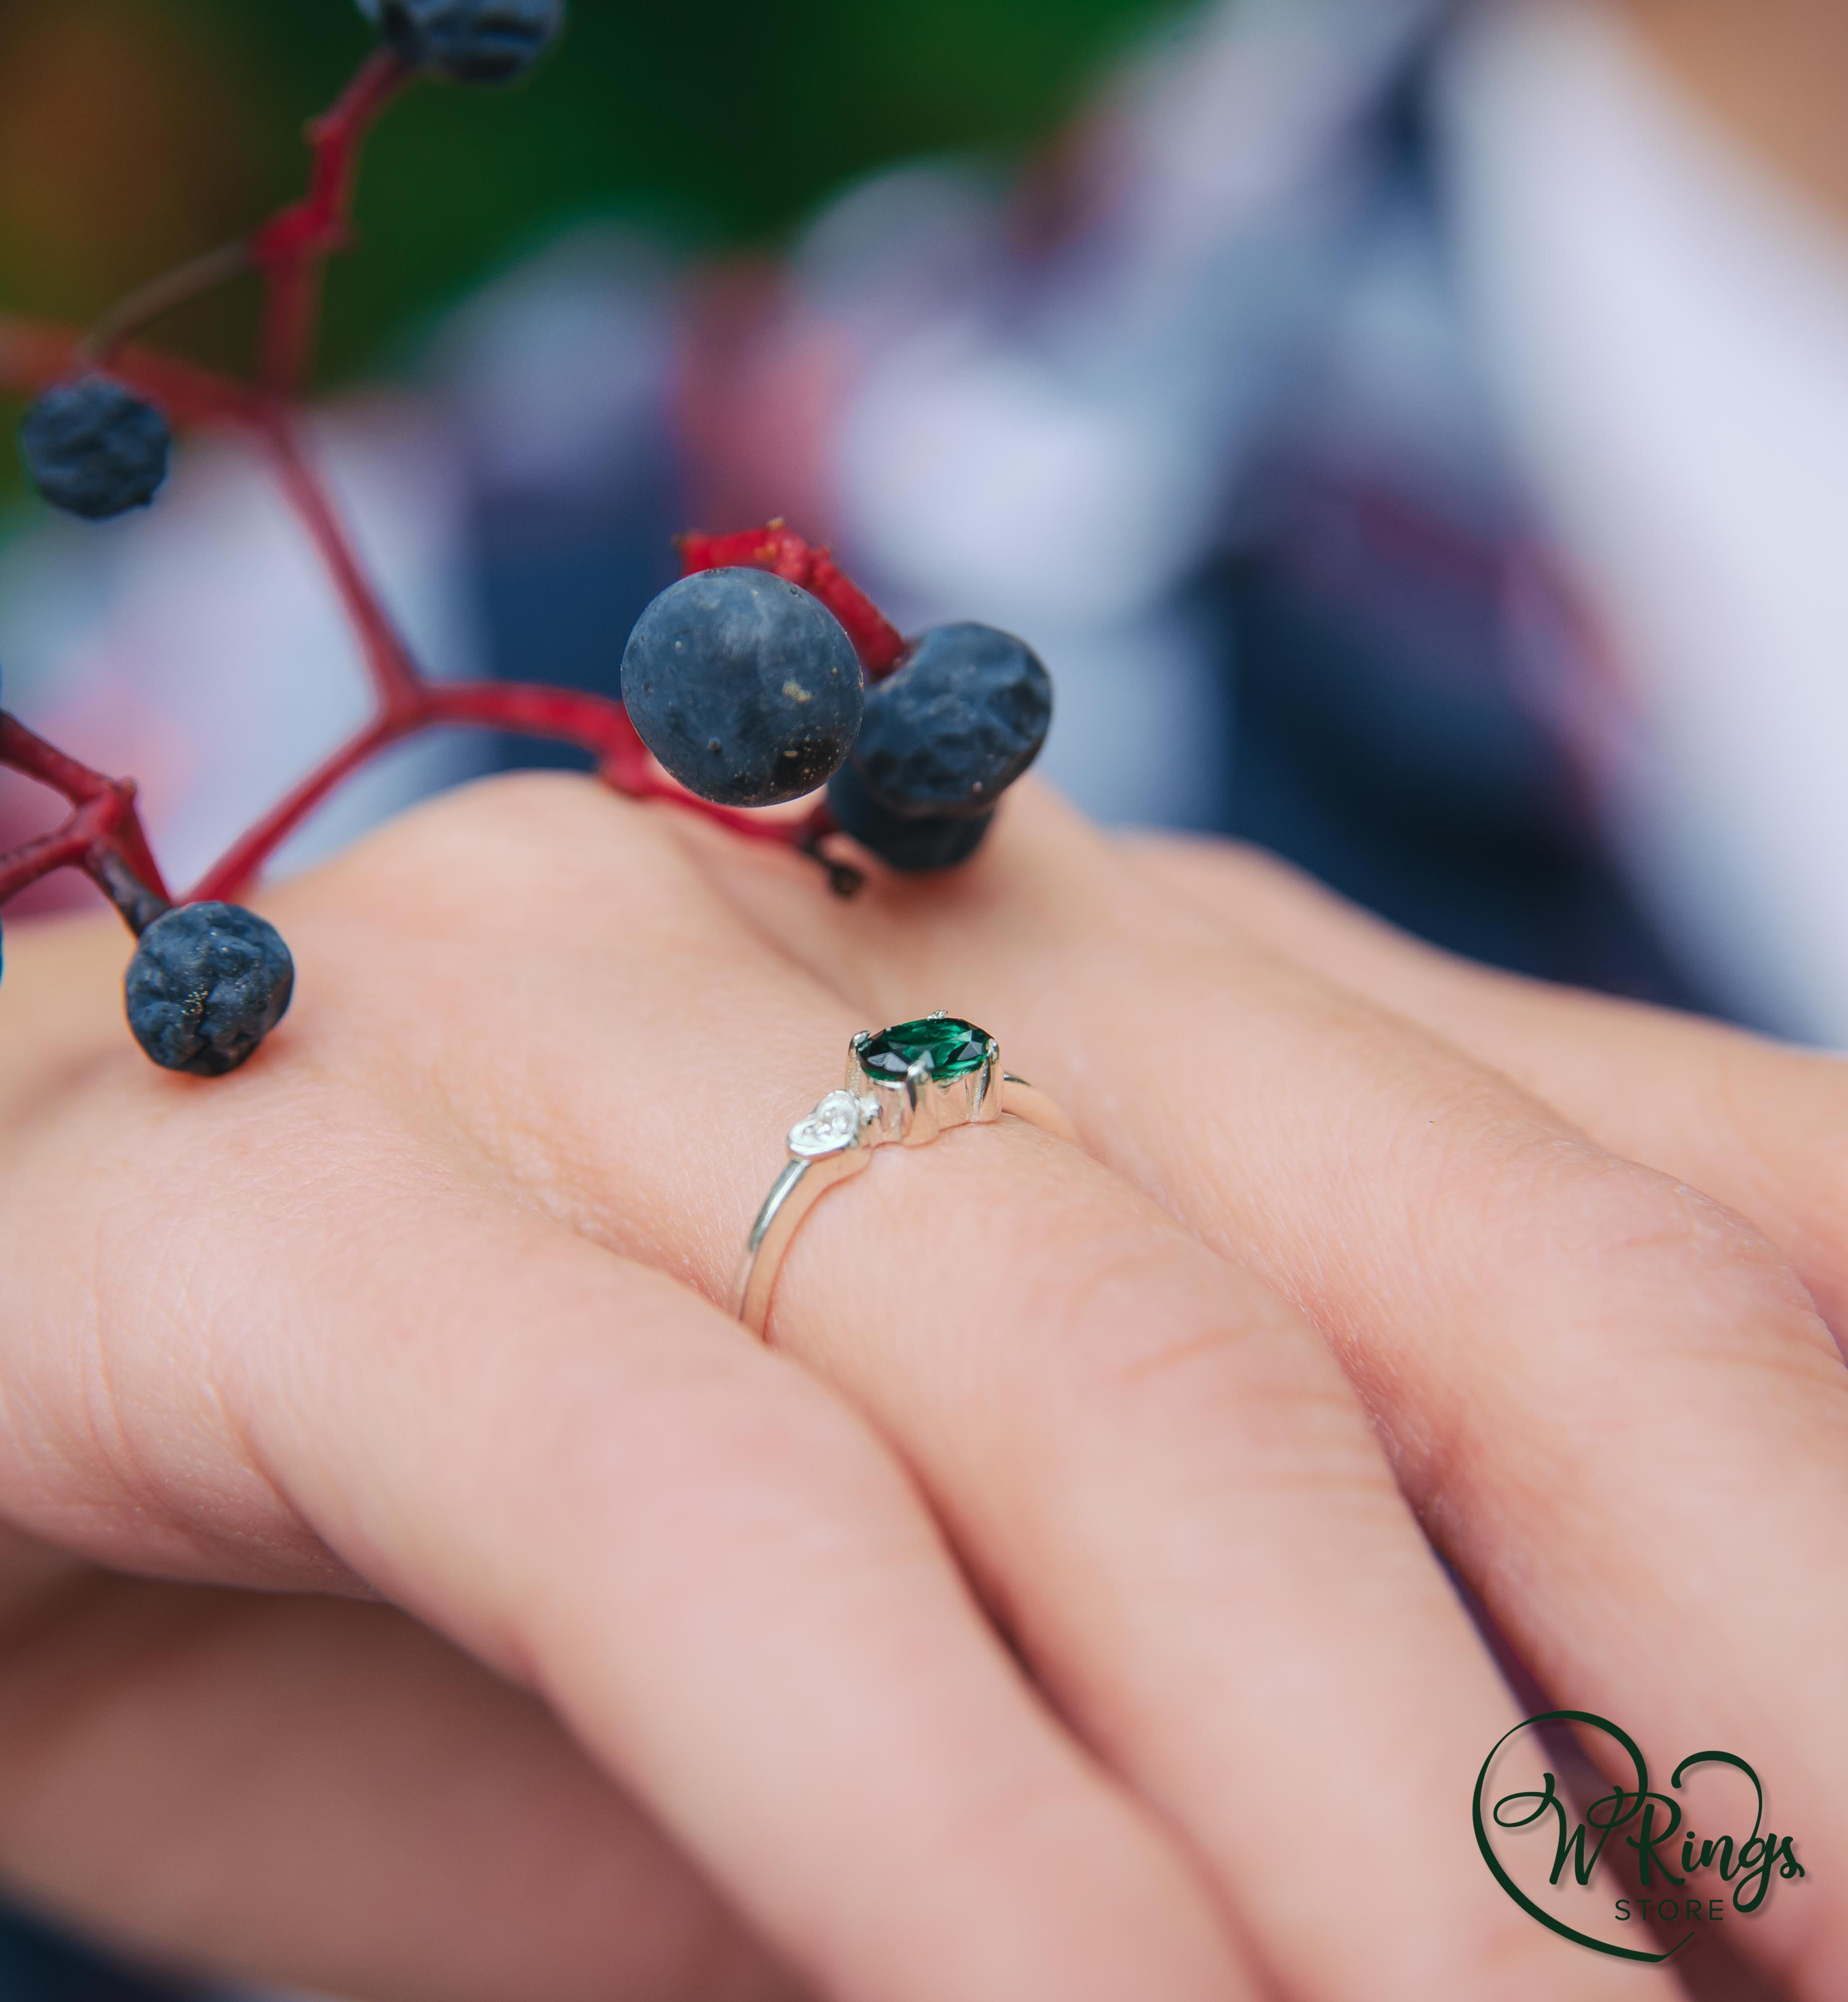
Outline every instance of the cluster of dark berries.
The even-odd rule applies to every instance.
[[[361,9],[378,27],[385,41],[407,61],[467,83],[501,83],[512,80],[527,71],[557,38],[565,23],[565,0],[358,0]]]
[[[124,980],[127,1013],[134,1034],[148,1057],[166,1069],[218,1076],[244,1063],[284,1015],[292,994],[295,969],[287,947],[274,927],[246,909],[216,902],[174,907],[131,876],[105,885],[139,940]],[[103,521],[151,502],[166,477],[172,440],[162,414],[110,375],[94,367],[47,389],[30,405],[20,427],[21,453],[33,484],[48,503],[86,520]],[[358,0],[385,43],[404,63],[469,83],[504,83],[523,75],[556,40],[565,25],[565,0]]]
[[[1002,793],[1028,768],[1042,746],[1051,715],[1051,682],[1044,666],[1020,640],[988,626],[962,623],[932,628],[915,640],[890,676],[866,688],[848,635],[819,599],[785,580],[751,568],[719,568],[682,578],[651,602],[633,630],[622,663],[622,693],[632,722],[651,752],[676,780],[703,798],[727,806],[758,807],[789,800],[827,783],[829,806],[842,829],[893,870],[913,874],[952,867],[975,853]]]
[[[90,373],[48,389],[31,404],[21,424],[20,442],[24,464],[37,490],[51,504],[86,519],[102,520],[149,504],[166,477],[172,441],[162,414],[106,374]]]

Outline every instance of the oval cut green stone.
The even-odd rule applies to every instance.
[[[901,1082],[912,1065],[928,1055],[936,1082],[947,1081],[976,1069],[985,1061],[990,1040],[985,1031],[964,1020],[946,1017],[914,1020],[891,1027],[870,1039],[858,1052],[861,1067],[872,1077]]]

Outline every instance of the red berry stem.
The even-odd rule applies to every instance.
[[[176,307],[216,289],[252,269],[248,246],[241,240],[195,257],[139,287],[117,302],[91,325],[75,348],[72,361],[79,366],[107,366],[134,333]]]
[[[214,371],[138,345],[115,352],[110,361],[110,374],[162,410],[176,427],[226,426],[249,429],[260,427],[264,420],[262,400],[249,385]],[[80,365],[84,335],[68,327],[0,315],[0,392],[29,398],[71,374]]]
[[[319,475],[305,456],[290,414],[280,406],[267,415],[263,427],[284,490],[310,538],[339,595],[363,655],[377,701],[380,721],[417,716],[421,679],[418,668],[354,551],[347,529]]]
[[[9,714],[0,711],[0,762],[61,793],[73,808],[61,826],[0,858],[0,904],[58,867],[78,867],[95,880],[138,933],[159,910],[148,909],[148,898],[163,908],[170,900],[140,823],[134,780],[113,779],[85,767],[32,732]]]
[[[106,354],[110,373],[180,424],[229,426],[260,440],[338,595],[364,661],[375,700],[375,716],[220,856],[183,901],[232,900],[248,888],[277,849],[341,783],[381,752],[429,727],[472,726],[570,742],[594,754],[601,780],[631,798],[669,801],[749,838],[788,846],[818,861],[842,895],[858,887],[859,873],[823,852],[838,824],[824,802],[797,819],[729,810],[690,794],[660,772],[618,701],[587,692],[514,683],[441,682],[425,675],[399,633],[357,553],[341,513],[302,444],[291,406],[312,364],[323,265],[350,242],[352,207],[362,145],[374,123],[417,73],[389,48],[369,56],[335,104],[306,128],[312,155],[309,189],[230,253],[214,253],[137,290],[85,337],[68,329],[0,316],[0,388],[31,395]],[[74,809],[61,828],[0,857],[0,904],[57,867],[79,867],[93,878],[137,933],[170,905],[168,891],[140,825],[134,783],[93,773],[0,713],[0,761],[62,792]],[[761,529],[680,539],[683,573],[730,564],[766,569],[814,593],[842,623],[870,678],[888,674],[903,654],[903,638],[820,546],[811,546],[779,519]],[[259,388],[124,341],[144,317],[251,267],[260,272],[266,294]]]
[[[270,854],[340,783],[379,753],[427,728],[457,726],[483,727],[574,744],[597,756],[599,777],[633,799],[664,800],[699,814],[746,836],[800,848],[811,835],[811,821],[821,818],[820,832],[832,830],[821,809],[803,821],[770,819],[717,806],[685,791],[657,771],[619,702],[587,692],[500,682],[445,682],[413,675],[413,685],[399,703],[342,745],[213,865],[182,901],[234,900],[248,887]]]
[[[329,256],[347,246],[352,238],[351,212],[363,141],[385,109],[406,88],[417,72],[389,47],[371,54],[336,103],[305,129],[312,156],[308,192],[300,201],[282,209],[248,239],[249,257],[264,275],[266,298],[260,376],[265,389],[276,399],[291,398],[300,392],[312,359],[317,330],[323,267]]]
[[[812,547],[778,518],[763,527],[717,535],[691,532],[677,539],[683,576],[723,567],[754,567],[769,571],[808,591],[826,605],[846,632],[870,679],[881,680],[896,666],[905,648],[903,637],[838,567],[826,546]]]

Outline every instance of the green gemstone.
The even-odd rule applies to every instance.
[[[987,1059],[990,1039],[985,1031],[964,1020],[944,1016],[906,1022],[886,1029],[860,1047],[858,1054],[861,1066],[871,1077],[901,1082],[912,1065],[928,1055],[936,1081],[945,1082],[976,1069]]]

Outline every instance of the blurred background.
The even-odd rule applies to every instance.
[[[396,110],[377,138],[358,207],[366,252],[341,262],[331,288],[323,357],[327,381],[347,379],[402,351],[404,340],[487,275],[574,220],[623,216],[690,247],[777,246],[828,194],[872,167],[914,155],[971,152],[1003,172],[1073,110],[1098,66],[1153,23],[1179,13],[1174,0],[940,0],[929,9],[713,0],[694,9],[574,0],[569,52],[514,92],[429,88]],[[0,12],[0,294],[11,309],[82,322],[146,276],[241,232],[299,188],[302,122],[335,95],[371,39],[351,0],[11,0]],[[247,351],[249,293],[232,292],[174,316],[169,343],[228,366]]]
[[[358,201],[359,245],[331,267],[321,374],[320,448],[402,625],[434,668],[612,688],[628,625],[672,573],[670,534],[781,516],[836,547],[903,625],[981,616],[1029,638],[1060,688],[1046,770],[1097,815],[1246,835],[1423,936],[1493,962],[1833,1040],[1848,1036],[1848,892],[1839,888],[1832,741],[1848,724],[1840,662],[1843,336],[1848,16],[1819,0],[947,0],[927,12],[844,4],[669,9],[577,0],[565,47],[514,91],[420,87],[374,138]],[[143,786],[168,873],[188,879],[363,713],[350,646],[295,532],[248,455],[211,438],[192,445],[151,514],[99,529],[48,521],[0,454],[0,652],[12,706]],[[0,12],[0,302],[13,312],[82,322],[148,275],[242,232],[299,186],[302,130],[368,45],[350,0],[18,0]],[[533,746],[406,749],[340,797],[283,859],[305,863],[423,790]],[[246,283],[169,316],[164,343],[225,368],[249,352],[255,288]],[[43,824],[48,803],[0,778],[0,839]],[[15,915],[74,893],[54,880]]]
[[[784,517],[839,554],[904,627],[976,617],[1021,633],[1053,668],[1058,706],[1043,769],[1098,816],[1250,838],[1423,937],[1501,966],[1707,1010],[1835,1046],[1848,1043],[1848,9],[1815,0],[941,0],[927,9],[716,0],[691,10],[575,0],[564,45],[516,90],[418,88],[371,142],[354,253],[332,267],[313,438],[398,621],[431,668],[613,689],[629,623],[675,571],[670,535]],[[51,519],[0,454],[0,650],[9,708],[95,765],[138,776],[162,861],[183,881],[364,715],[350,643],[293,525],[244,447],[193,439],[152,511],[99,528]],[[241,233],[301,185],[300,131],[369,45],[350,0],[0,0],[0,314],[82,322],[155,271]],[[284,858],[305,863],[426,788],[532,749],[476,742],[407,752],[342,796]],[[94,2002],[154,1993],[23,1922],[0,1935],[0,2002]],[[162,343],[227,368],[249,351],[253,298],[236,288],[162,324]],[[0,846],[48,821],[44,797],[0,778]]]
[[[434,668],[612,688],[628,625],[672,573],[671,533],[782,516],[835,546],[904,625],[981,616],[1029,638],[1061,692],[1045,770],[1097,815],[1246,835],[1423,936],[1490,961],[1835,1041],[1848,1036],[1848,912],[1830,745],[1848,726],[1841,630],[1843,279],[1848,16],[1821,0],[947,0],[927,12],[844,4],[667,9],[577,0],[565,47],[513,92],[421,87],[375,137],[357,207],[361,241],[330,273],[319,445],[403,626]],[[294,530],[247,455],[208,438],[191,445],[152,514],[100,529],[47,521],[0,454],[0,651],[10,703],[100,765],[138,774],[170,875],[188,879],[363,713],[350,646]],[[368,41],[350,0],[16,0],[0,11],[0,302],[13,312],[82,322],[147,275],[240,232],[298,187],[302,120],[332,97]],[[533,746],[405,749],[340,797],[283,858],[307,862],[424,790]],[[247,283],[169,316],[162,340],[225,368],[249,351],[254,291]],[[50,803],[0,777],[0,840],[43,826]],[[19,916],[74,893],[57,878],[15,906]]]

